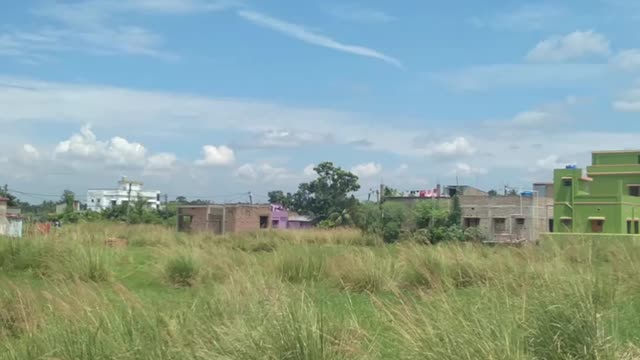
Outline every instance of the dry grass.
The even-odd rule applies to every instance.
[[[366,359],[636,359],[640,342],[640,279],[640,244],[634,240],[595,241],[580,238],[521,248],[489,248],[465,244],[420,245],[410,244],[383,245],[352,230],[324,231],[268,232],[220,237],[178,234],[164,227],[87,224],[63,229],[48,236],[18,240],[0,239],[0,359]],[[129,247],[117,249],[105,246],[105,238],[127,239]]]

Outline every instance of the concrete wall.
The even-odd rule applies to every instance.
[[[482,196],[461,196],[460,201],[463,214],[463,225],[479,221],[478,226],[481,232],[489,237],[489,240],[500,241],[536,240],[539,234],[549,231],[550,222],[553,221],[553,198],[509,196],[496,196],[492,197]],[[464,220],[466,219],[479,219],[477,220]]]

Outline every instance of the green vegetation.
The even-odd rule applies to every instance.
[[[448,242],[430,245],[408,240],[385,245],[376,235],[346,229],[270,232],[219,237],[179,234],[162,226],[118,224],[99,222],[66,226],[45,237],[28,237],[20,240],[0,239],[0,359],[442,359],[636,359],[640,357],[640,277],[640,240],[632,238],[569,238],[542,241],[539,246],[509,247],[487,247],[469,242]],[[128,247],[106,247],[106,238],[128,239]],[[431,223],[450,217],[423,209]],[[396,219],[392,209],[386,209],[390,219]]]

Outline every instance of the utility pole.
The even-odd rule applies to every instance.
[[[249,202],[252,206],[253,202],[253,195],[251,191],[247,194],[249,195]]]

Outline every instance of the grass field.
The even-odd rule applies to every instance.
[[[348,230],[296,232],[272,232],[226,237],[189,236],[161,227],[90,224],[66,227],[47,237],[29,237],[19,240],[0,239],[0,359],[438,359],[640,359],[640,241],[628,239],[542,241],[539,246],[515,248],[454,244],[431,246],[408,244],[383,245],[376,239]],[[108,248],[103,241],[110,237],[129,239],[127,248]]]

